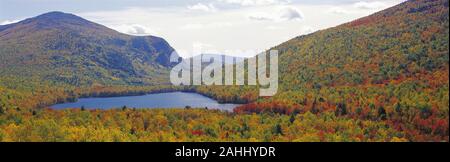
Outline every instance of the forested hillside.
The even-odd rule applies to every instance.
[[[12,24],[0,26],[0,94],[0,106],[38,107],[48,106],[57,102],[69,101],[77,96],[75,89],[103,86],[136,86],[168,84],[168,72],[172,65],[168,59],[174,50],[164,39],[152,36],[129,36],[71,14],[59,12],[50,12]]]
[[[58,38],[71,38],[58,43],[60,39],[49,39],[41,42],[54,42],[47,46],[33,42],[46,37],[39,35],[53,32],[42,25],[28,28],[32,19],[6,26],[0,26],[0,75],[0,140],[11,141],[287,141],[449,141],[449,0],[411,0],[363,18],[328,29],[295,38],[273,48],[280,51],[279,64],[279,89],[277,95],[270,97],[258,97],[258,87],[247,86],[151,87],[140,86],[158,83],[160,78],[151,74],[163,74],[170,65],[159,59],[167,53],[147,56],[145,44],[152,44],[154,37],[132,37],[115,33],[109,30],[96,31],[102,39],[94,38],[87,32],[78,33],[79,37],[72,37],[85,21],[72,21],[64,27],[69,30]],[[150,92],[170,91],[175,90],[195,91],[225,102],[248,103],[235,109],[233,113],[199,110],[135,110],[127,108],[106,111],[96,110],[75,110],[26,109],[51,103],[68,101],[85,96],[135,95]],[[29,37],[20,34],[19,29],[40,30]],[[123,50],[134,52],[130,55],[124,54],[120,60],[113,56]],[[91,23],[88,31],[103,27]],[[31,42],[31,49],[22,48],[25,42]],[[157,62],[143,69],[146,61]],[[135,41],[144,38],[146,43]],[[156,44],[149,51],[158,49]],[[43,48],[47,51],[36,55]],[[124,41],[116,42],[114,37]]]
[[[164,39],[151,36],[144,36],[140,37],[127,35],[123,34],[73,15],[60,12],[51,12],[36,17],[24,20],[20,22],[0,27],[0,74],[5,77],[11,77],[34,78],[52,82],[62,83],[77,86],[82,86],[96,84],[113,84],[132,85],[159,84],[167,81],[167,71],[170,66],[169,57],[174,50]]]
[[[311,112],[315,114],[319,114],[330,111],[341,117],[378,121],[386,121],[390,126],[405,132],[405,138],[419,140],[448,140],[449,88],[449,15],[448,0],[412,0],[363,18],[332,28],[295,38],[273,48],[279,51],[280,87],[277,95],[271,98],[258,98],[258,92],[257,88],[204,87],[198,88],[203,92],[225,101],[232,101],[238,98],[242,101],[257,101],[234,110],[239,113],[266,112],[274,112],[286,114]]]

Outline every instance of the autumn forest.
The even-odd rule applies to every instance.
[[[291,142],[400,142],[449,141],[449,0],[409,0],[398,5],[365,17],[334,27],[294,38],[272,48],[279,51],[279,91],[274,97],[259,97],[259,86],[172,86],[168,81],[168,72],[173,65],[169,62],[169,55],[174,49],[160,37],[135,37],[122,34],[74,15],[56,12],[42,15],[13,24],[0,26],[0,141],[8,142],[43,141],[59,142],[130,141],[170,142],[179,141],[199,142],[210,141]],[[133,96],[154,93],[177,91],[198,93],[224,103],[243,104],[232,111],[224,111],[201,108],[141,109],[125,106],[107,110],[78,108],[57,110],[48,107],[57,103],[74,102],[81,98],[94,97]]]

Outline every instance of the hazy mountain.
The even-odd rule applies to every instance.
[[[171,66],[169,60],[169,56],[174,50],[164,39],[152,36],[132,36],[120,33],[99,24],[94,23],[74,15],[60,12],[52,12],[31,18],[12,24],[0,26],[0,74],[6,76],[11,75],[16,76],[40,78],[45,80],[68,83],[74,85],[90,85],[94,83],[105,84],[150,84],[159,83],[167,81],[168,74],[166,74]]]

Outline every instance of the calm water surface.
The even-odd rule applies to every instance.
[[[208,109],[218,109],[222,110],[231,111],[236,107],[240,105],[236,104],[221,104],[217,102],[217,101],[199,94],[195,93],[176,92],[166,93],[151,94],[140,96],[115,97],[101,98],[83,98],[78,100],[77,102],[71,103],[57,104],[50,107],[54,109],[76,108],[80,108],[83,106],[87,109],[105,109],[120,108],[124,106],[131,108],[184,108],[187,106],[194,108],[201,108],[208,107]]]

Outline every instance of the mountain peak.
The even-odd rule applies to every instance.
[[[166,83],[165,73],[172,64],[169,59],[171,54],[174,50],[164,39],[152,36],[138,37],[123,34],[99,24],[87,20],[75,15],[61,12],[50,12],[5,26],[0,26],[0,67],[6,67],[8,65],[20,67],[26,66],[32,69],[30,74],[34,74],[48,72],[44,77],[58,77],[54,79],[68,83],[77,85],[82,84],[90,84],[95,82],[105,84],[118,83],[123,84],[127,83],[136,84],[150,84],[153,78],[165,78],[159,80]],[[59,77],[62,71],[64,72],[83,75],[74,78],[84,78],[76,81],[69,81],[71,77],[62,79]],[[24,58],[37,58],[25,66],[21,60]],[[57,71],[41,69],[60,69]],[[0,74],[3,74],[4,70],[0,68]],[[80,72],[87,69],[88,72]],[[68,61],[72,63],[61,63]]]
[[[112,30],[104,26],[87,20],[83,18],[70,13],[66,13],[58,11],[52,11],[54,12],[49,12],[35,17],[29,18],[19,22],[13,24],[9,24],[4,26],[0,26],[0,32],[7,30],[17,30],[34,32],[42,30],[46,30],[50,29],[51,30],[74,31],[79,33],[83,33],[87,31],[103,33],[109,34],[112,33]]]
[[[61,12],[59,11],[52,11],[54,12],[49,12],[30,19],[30,21],[35,21],[45,26],[50,26],[57,25],[55,26],[64,25],[79,25],[83,26],[90,25],[94,25],[95,23],[89,21],[73,14]]]
[[[62,11],[54,11],[46,13],[45,13],[34,18],[43,19],[84,19],[73,14],[61,12]]]

